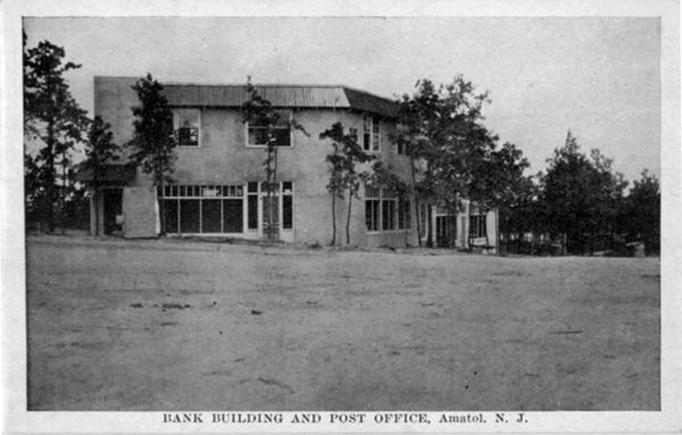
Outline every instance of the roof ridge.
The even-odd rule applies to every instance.
[[[155,79],[163,85],[178,86],[230,86],[239,87],[246,86],[245,82],[220,83],[214,82],[172,81],[167,81]],[[252,83],[256,87],[314,87],[337,88],[348,87],[342,84],[307,83]],[[146,76],[108,75],[100,75],[96,74],[92,77],[96,79],[130,79],[137,80]]]
[[[161,82],[162,85],[169,86],[195,86],[218,87],[245,87],[246,83],[209,83],[187,82],[179,82],[169,81],[167,82]],[[254,87],[305,87],[328,88],[343,88],[345,85],[329,84],[302,84],[280,83],[253,83]]]

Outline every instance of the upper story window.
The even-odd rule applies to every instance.
[[[270,133],[274,146],[283,147],[292,147],[292,142],[291,121],[292,113],[289,111],[282,111],[281,122],[271,128]],[[262,147],[266,146],[268,142],[268,127],[265,125],[260,125],[253,123],[247,123],[247,146]]]
[[[394,143],[396,143],[396,150],[398,155],[407,155],[407,143],[404,143],[406,142],[402,140],[398,140]]]
[[[381,134],[380,121],[378,117],[365,114],[363,117],[363,149],[366,151],[380,151],[380,138]]]
[[[198,147],[200,144],[200,109],[185,109],[173,109],[173,124],[178,146],[191,147]]]
[[[398,155],[408,155],[408,148],[411,144],[413,140],[422,140],[426,138],[420,134],[418,137],[413,136],[410,140],[409,128],[410,129],[407,125],[400,123],[395,126],[396,128],[396,132],[401,134],[399,140],[395,140],[396,147],[396,151]]]

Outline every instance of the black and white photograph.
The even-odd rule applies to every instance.
[[[146,11],[75,13],[32,8],[14,15],[16,88],[2,97],[19,103],[3,124],[18,121],[8,155],[18,159],[2,187],[4,197],[17,208],[3,210],[3,255],[4,336],[13,336],[6,384],[20,385],[13,407],[28,416],[13,428],[20,433],[31,416],[105,414],[109,420],[133,412],[149,416],[155,430],[352,430],[467,431],[523,431],[555,411],[643,417],[654,431],[682,429],[658,420],[675,414],[677,393],[665,394],[681,371],[670,344],[679,343],[679,282],[669,260],[679,259],[679,234],[667,233],[662,210],[680,210],[679,65],[679,5],[660,0],[657,14],[602,10],[598,13],[407,13],[378,8],[367,14],[356,5],[343,13],[276,13],[263,3],[259,13]],[[524,2],[499,2],[505,12]],[[8,263],[11,245],[22,255]],[[664,21],[660,9],[677,11]],[[609,429],[626,430],[625,419]],[[628,2],[643,11],[646,2]]]

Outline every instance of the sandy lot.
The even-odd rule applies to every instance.
[[[409,410],[652,410],[660,408],[660,275],[658,258],[504,258],[414,250],[404,253],[313,250],[165,240],[133,241],[44,236],[28,238],[28,408],[36,410]]]

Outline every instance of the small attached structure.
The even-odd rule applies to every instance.
[[[133,165],[117,164],[112,164],[106,166],[98,178],[98,188],[92,185],[95,177],[91,170],[83,167],[78,171],[78,181],[89,184],[88,195],[90,199],[90,233],[101,235],[123,234],[122,220],[123,212],[123,193],[126,186],[133,182],[136,176],[136,169]],[[99,195],[95,195],[95,189],[99,189]],[[94,201],[99,201],[98,207]]]

